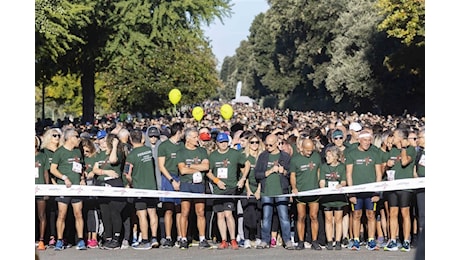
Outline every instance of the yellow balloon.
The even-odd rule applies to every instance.
[[[223,118],[227,120],[231,118],[233,115],[233,110],[232,106],[228,104],[224,104],[223,106],[222,104],[220,111]]]
[[[193,117],[198,121],[199,121],[203,118],[204,112],[202,108],[199,106],[197,106],[193,108],[192,113]]]
[[[180,90],[179,90],[175,88],[173,89],[169,92],[169,99],[172,104],[175,105],[179,102],[181,98],[181,94]]]

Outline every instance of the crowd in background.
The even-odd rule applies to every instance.
[[[367,182],[405,178],[424,177],[424,140],[425,118],[407,114],[403,116],[386,116],[352,112],[289,111],[238,104],[232,105],[234,112],[232,118],[226,121],[219,112],[220,103],[210,101],[202,104],[204,115],[202,119],[196,120],[189,109],[171,115],[148,117],[126,113],[97,116],[94,122],[80,122],[68,118],[54,122],[36,120],[36,184],[65,185],[96,185],[221,194],[246,194],[248,199],[204,200],[145,198],[52,197],[46,196],[36,197],[36,233],[37,249],[54,248],[59,251],[73,245],[82,250],[92,248],[113,249],[186,248],[195,241],[200,248],[212,247],[208,241],[219,249],[256,248],[260,249],[281,246],[287,249],[300,250],[305,248],[339,250],[343,247],[359,251],[363,245],[370,250],[408,251],[417,245],[417,235],[424,230],[424,189],[366,194],[350,194],[337,197],[326,196],[292,197],[285,200],[275,197],[277,195],[335,186],[355,185]],[[369,181],[360,179],[354,171],[362,166],[351,162],[358,156],[356,150],[367,152],[375,165]],[[196,175],[189,168],[195,167],[203,179],[195,180]],[[62,166],[68,158],[78,158],[69,166]],[[273,183],[273,173],[279,174],[280,183]],[[188,163],[192,153],[200,161]],[[306,169],[304,160],[309,160],[314,167]],[[238,166],[234,168],[227,166],[227,160]],[[218,155],[230,153],[229,160]],[[151,173],[146,177],[141,173],[147,171]],[[146,160],[154,166],[146,166]]]

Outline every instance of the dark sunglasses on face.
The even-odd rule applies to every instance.
[[[62,136],[59,134],[52,134],[52,135],[55,139],[56,137],[60,138]]]
[[[266,144],[267,147],[274,147],[276,145],[274,144]]]
[[[250,141],[250,144],[259,144],[259,141]]]
[[[333,139],[338,140],[342,140],[344,138],[342,137],[336,137]]]

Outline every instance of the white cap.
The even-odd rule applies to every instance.
[[[349,130],[352,130],[357,132],[362,130],[362,128],[360,124],[356,122],[352,122],[349,127]]]

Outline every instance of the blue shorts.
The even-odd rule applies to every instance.
[[[172,185],[168,179],[163,175],[161,177],[162,184],[161,182],[161,187],[163,191],[175,191]],[[169,203],[167,202],[173,203],[176,205],[180,205],[181,199],[179,198],[161,198],[161,197],[159,198],[160,202],[164,202]],[[177,175],[171,174],[171,176],[174,180],[178,182],[180,181],[180,177]]]
[[[180,186],[180,190],[181,192],[198,193],[204,194],[205,192],[205,187],[203,183],[187,183],[181,182]]]
[[[376,202],[372,202],[371,199],[372,197],[361,198],[357,197],[357,202],[356,204],[350,203],[350,205],[352,209],[352,211],[358,210],[362,210],[364,208],[367,210],[377,211],[376,210],[377,203]]]

